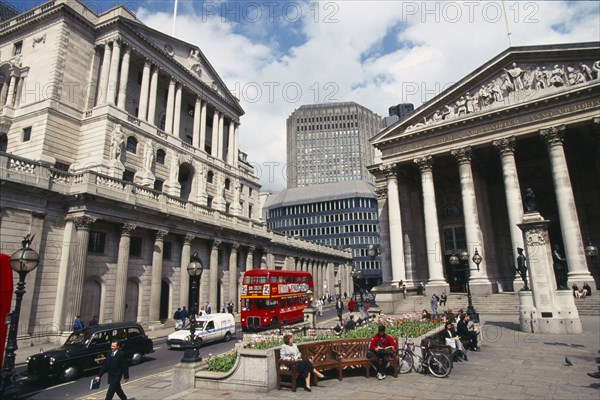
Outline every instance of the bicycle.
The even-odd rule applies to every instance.
[[[406,336],[402,348],[398,350],[400,373],[403,374],[407,373],[414,369],[415,372],[424,373],[428,370],[433,376],[440,378],[446,377],[451,373],[452,365],[448,357],[444,354],[436,352],[432,352],[428,346],[417,346],[420,348],[423,355],[419,355],[414,352],[415,347],[414,343],[409,342]],[[415,357],[418,361],[418,365],[414,363]]]

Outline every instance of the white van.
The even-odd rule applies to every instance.
[[[195,327],[195,336],[200,343],[206,343],[220,340],[229,341],[235,333],[235,320],[233,315],[228,313],[216,313],[214,314],[203,315],[196,320]],[[182,348],[186,339],[190,334],[189,329],[182,329],[169,335],[167,339],[167,344],[169,348]]]

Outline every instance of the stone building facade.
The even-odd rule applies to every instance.
[[[118,6],[99,15],[77,0],[56,0],[45,3],[0,24],[0,226],[1,253],[12,254],[26,233],[36,234],[32,247],[40,253],[41,265],[27,276],[27,293],[23,301],[19,331],[20,335],[68,331],[72,321],[79,313],[85,322],[97,314],[101,322],[132,320],[154,325],[169,319],[178,306],[209,302],[214,309],[231,299],[237,304],[239,279],[244,270],[256,268],[302,269],[343,281],[350,289],[350,253],[268,231],[260,216],[259,184],[245,153],[238,150],[240,119],[244,111],[199,48],[146,27],[126,8]],[[186,268],[193,253],[197,253],[204,267],[198,298],[191,298],[191,283]]]
[[[537,208],[545,219],[550,221],[550,240],[567,261],[568,285],[599,282],[600,266],[598,258],[587,258],[584,249],[589,240],[596,244],[600,242],[600,117],[600,42],[509,48],[419,108],[407,118],[381,131],[371,142],[382,154],[381,162],[370,168],[376,177],[383,247],[383,281],[393,288],[402,279],[409,287],[423,282],[437,292],[443,290],[462,291],[465,280],[464,265],[454,266],[448,262],[451,255],[467,250],[470,261],[476,250],[483,258],[479,270],[469,261],[471,289],[476,293],[517,290],[522,283],[515,270],[516,249],[523,246],[523,235],[517,225],[523,221],[525,191],[531,187]],[[529,268],[537,261],[530,257]]]

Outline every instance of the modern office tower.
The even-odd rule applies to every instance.
[[[348,285],[350,253],[268,231],[260,217],[259,184],[245,153],[239,150],[240,119],[245,112],[199,48],[145,26],[125,7],[117,6],[98,14],[79,0],[54,0],[39,5],[0,24],[0,246],[8,256],[18,251],[26,234],[35,235],[31,247],[40,255],[40,265],[27,275],[27,293],[21,306],[20,337],[56,337],[69,330],[76,315],[87,321],[97,314],[100,322],[140,321],[147,325],[173,324],[173,309],[207,301],[218,309],[221,303],[239,299],[239,273],[254,268],[288,269],[298,257],[317,266],[316,275],[326,269]],[[195,254],[203,267],[200,283],[186,270]]]
[[[373,164],[375,151],[368,140],[378,133],[380,124],[380,117],[368,109],[354,102],[335,103],[304,105],[294,111],[287,120],[287,187],[291,188],[343,181],[362,180],[374,183],[373,178],[366,166]]]
[[[386,117],[382,118],[381,123],[381,128],[385,128],[391,125],[409,115],[414,111],[414,105],[411,103],[403,103],[393,106],[389,107],[388,111],[389,115]]]
[[[337,248],[351,248],[353,257],[352,267],[360,273],[358,287],[369,288],[379,283],[381,277],[379,252],[369,254],[369,248],[379,250],[379,243],[377,201],[373,185],[364,181],[354,180],[289,189],[269,197],[262,211],[266,214],[267,227],[271,230]],[[334,294],[332,289],[329,293]]]

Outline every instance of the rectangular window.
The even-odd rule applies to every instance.
[[[61,171],[68,172],[70,167],[70,164],[68,164],[56,161],[54,167],[56,169]]]
[[[163,180],[157,179],[154,182],[154,190],[158,191],[162,191],[163,186],[164,182]]]
[[[30,141],[31,137],[32,127],[26,127],[24,128],[23,129],[23,133],[22,140],[23,142],[27,142]]]
[[[22,46],[23,42],[21,41],[14,43],[13,48],[13,56],[18,55],[22,53]]]
[[[140,237],[131,237],[130,242],[130,248],[129,255],[132,257],[141,257],[142,253],[142,238]]]
[[[123,173],[123,180],[129,182],[133,182],[134,177],[135,173],[134,171],[128,170],[126,169]]]
[[[95,253],[102,254],[105,252],[106,232],[90,231],[89,237],[88,248],[88,253]]]
[[[194,116],[194,105],[188,103],[187,108],[187,114],[192,117]]]

